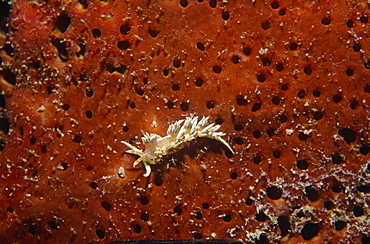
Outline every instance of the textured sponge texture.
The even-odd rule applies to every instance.
[[[0,2],[0,236],[5,243],[105,243],[116,240],[191,239],[237,238],[246,243],[370,243],[370,144],[369,140],[370,86],[370,4],[364,0],[312,1],[211,0],[55,1],[20,1]],[[189,143],[182,149],[163,157],[159,163],[151,166],[151,176],[144,177],[145,170],[142,164],[132,166],[137,156],[125,152],[129,149],[122,140],[144,151],[141,139],[143,131],[165,136],[169,125],[189,116],[209,117],[209,123],[218,124],[234,154],[222,142],[208,138],[199,138]]]

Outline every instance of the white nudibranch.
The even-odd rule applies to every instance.
[[[212,138],[222,143],[233,153],[234,153],[229,144],[221,137],[227,134],[225,133],[216,131],[220,128],[220,125],[208,124],[209,117],[204,117],[198,121],[198,117],[186,117],[185,120],[179,120],[170,125],[167,131],[167,135],[163,137],[157,134],[143,132],[143,137],[141,138],[146,149],[143,151],[125,141],[120,141],[132,150],[127,150],[126,153],[134,154],[140,157],[132,164],[135,166],[142,162],[146,170],[145,177],[149,176],[151,172],[151,165],[160,163],[163,156],[175,153],[186,146],[190,142],[200,137]]]

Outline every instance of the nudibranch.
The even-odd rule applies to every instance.
[[[120,141],[131,149],[125,152],[139,156],[132,165],[135,166],[142,162],[146,170],[145,177],[149,176],[151,172],[151,165],[160,163],[163,156],[172,154],[187,146],[192,141],[198,138],[203,137],[214,139],[222,143],[233,153],[231,146],[221,137],[226,135],[226,133],[218,131],[220,126],[213,123],[208,124],[209,117],[204,117],[198,121],[198,116],[193,117],[189,116],[182,120],[177,121],[169,125],[166,136],[162,137],[157,134],[143,132],[142,141],[146,149],[143,151],[125,141]]]

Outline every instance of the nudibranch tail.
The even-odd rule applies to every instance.
[[[148,177],[150,175],[151,171],[151,166],[148,164],[144,164],[146,170],[146,174],[145,172],[144,177]]]
[[[143,132],[142,140],[145,147],[145,152],[124,141],[120,141],[132,150],[127,150],[126,153],[134,154],[140,157],[134,161],[133,167],[142,162],[146,170],[145,177],[149,176],[151,172],[151,164],[155,164],[159,163],[163,156],[173,153],[183,148],[189,142],[201,137],[207,137],[218,141],[225,145],[233,154],[234,152],[231,147],[222,137],[226,135],[225,133],[217,131],[222,126],[212,123],[208,124],[209,117],[203,117],[198,121],[198,116],[193,117],[191,116],[181,120],[177,121],[172,124],[170,124],[165,137],[152,133]]]

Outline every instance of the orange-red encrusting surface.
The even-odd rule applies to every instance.
[[[1,16],[0,53],[1,120],[0,185],[0,236],[5,243],[105,243],[116,240],[189,239],[237,238],[246,243],[368,243],[370,238],[369,195],[370,189],[369,138],[370,78],[369,3],[365,1],[217,1],[213,0],[109,1],[19,1],[12,2],[9,17]],[[234,150],[234,155],[222,143],[206,138],[198,139],[182,150],[163,159],[146,179],[143,164],[133,167],[136,156],[124,152],[129,149],[120,141],[126,141],[142,149],[142,131],[165,136],[168,125],[189,115],[210,116],[210,122],[220,124],[225,139]]]

